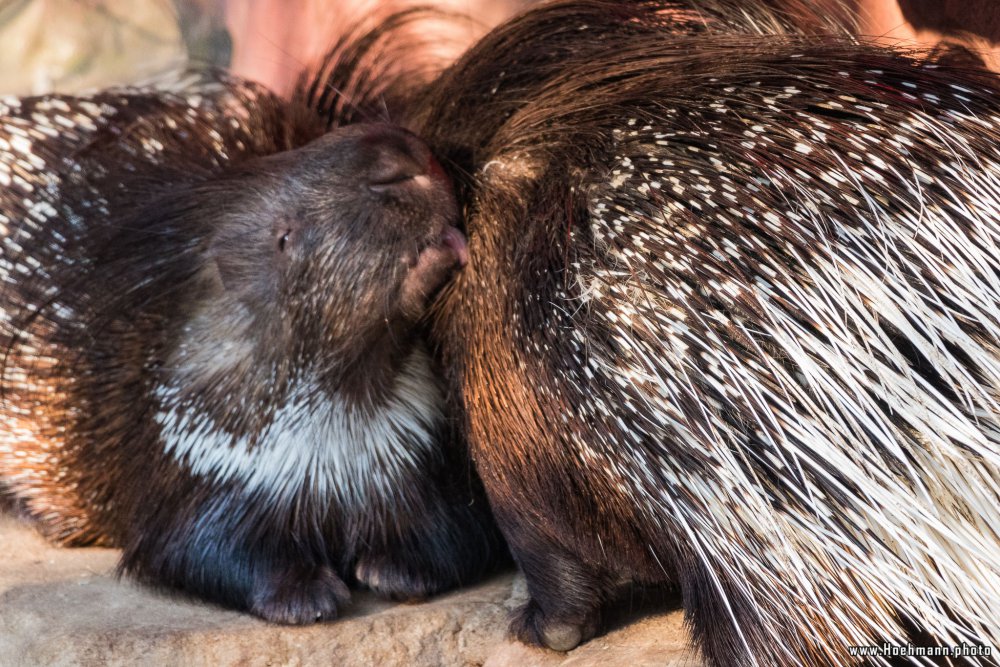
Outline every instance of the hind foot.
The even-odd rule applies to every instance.
[[[526,644],[546,647],[555,651],[566,652],[596,635],[599,623],[595,612],[587,618],[570,620],[547,616],[535,600],[531,599],[514,613],[509,632],[514,638]]]

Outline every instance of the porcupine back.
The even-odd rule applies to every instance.
[[[618,576],[679,582],[696,637],[713,664],[853,665],[846,646],[904,642],[911,624],[942,644],[1000,643],[1000,352],[1000,282],[997,214],[1000,89],[991,74],[945,68],[833,36],[803,36],[763,9],[741,15],[734,3],[574,3],[552,5],[493,34],[444,77],[426,107],[423,134],[474,176],[464,182],[471,262],[442,302],[435,331],[466,413],[470,447],[541,616],[579,622],[581,611],[598,605]],[[520,636],[542,642],[523,615],[514,625]],[[456,90],[475,92],[456,104]]]

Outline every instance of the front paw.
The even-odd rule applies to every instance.
[[[534,599],[530,599],[527,603],[514,612],[509,631],[514,638],[526,644],[545,647],[562,652],[569,651],[596,634],[598,623],[596,616],[580,619],[563,619],[548,617]]]
[[[355,574],[358,583],[367,587],[380,596],[391,600],[409,602],[423,600],[447,587],[450,582],[442,581],[431,572],[423,571],[417,566],[383,557],[363,557],[356,563]]]
[[[349,602],[350,594],[345,584],[330,567],[323,566],[305,566],[274,574],[254,591],[250,605],[250,612],[270,622],[295,625],[307,624],[337,618],[338,610]]]

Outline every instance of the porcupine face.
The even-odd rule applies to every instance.
[[[427,149],[415,138],[399,130],[376,126],[356,126],[336,131],[299,150],[269,157],[252,166],[252,172],[241,172],[210,187],[215,202],[225,202],[208,243],[207,259],[210,269],[216,269],[220,290],[215,298],[235,317],[247,312],[245,332],[258,344],[303,357],[306,362],[321,360],[340,369],[392,335],[405,330],[422,314],[428,299],[457,264],[464,262],[464,240],[452,225],[457,209],[447,180]]]

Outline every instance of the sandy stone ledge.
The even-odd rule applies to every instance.
[[[33,667],[37,665],[110,666],[156,665],[217,666],[340,665],[530,667],[698,667],[702,664],[693,651],[679,611],[621,610],[612,631],[565,655],[529,648],[505,639],[506,614],[526,598],[523,579],[508,572],[485,583],[420,604],[392,604],[358,591],[345,617],[333,623],[297,629],[271,625],[238,613],[158,593],[112,578],[118,552],[106,549],[61,549],[50,546],[28,524],[0,513],[0,667]]]

